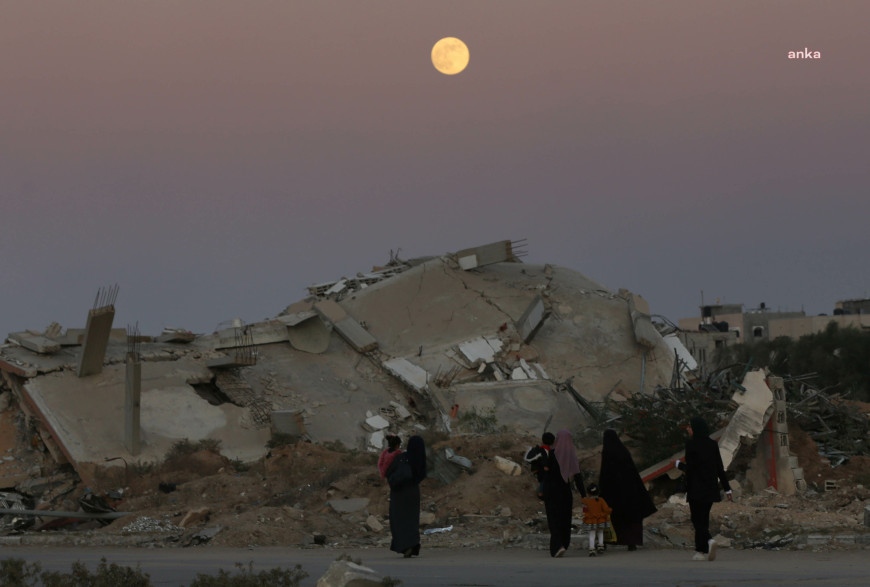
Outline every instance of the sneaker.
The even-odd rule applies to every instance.
[[[595,549],[591,549],[590,548],[588,557],[593,557],[597,556],[597,553]]]
[[[556,558],[560,558],[565,554],[566,550],[564,547],[562,547],[555,553],[554,557]]]
[[[716,558],[717,544],[714,540],[710,539],[708,542],[708,550],[707,561],[714,561]]]
[[[696,561],[707,561],[707,555],[703,553],[699,552],[696,552],[691,560]]]

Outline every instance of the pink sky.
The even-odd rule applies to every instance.
[[[98,286],[119,283],[117,326],[138,322],[146,335],[172,325],[206,333],[235,316],[251,321],[271,316],[305,295],[305,286],[366,270],[400,247],[403,256],[438,254],[501,239],[529,239],[527,262],[563,264],[615,288],[626,287],[648,298],[654,311],[675,319],[696,313],[702,289],[706,299],[828,314],[837,299],[868,296],[870,150],[868,1],[650,1],[548,2],[489,0],[427,3],[334,1],[298,2],[221,0],[125,2],[3,2],[0,14],[0,332],[42,328],[55,319],[67,327],[82,326]],[[472,52],[468,69],[455,77],[438,74],[428,61],[432,44],[444,35],[460,37]],[[806,48],[822,52],[820,60],[789,60],[787,52]]]

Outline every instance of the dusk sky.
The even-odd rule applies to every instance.
[[[440,254],[498,240],[528,239],[528,263],[551,263],[576,270],[614,289],[625,287],[647,298],[653,312],[675,320],[697,314],[701,300],[791,310],[830,314],[836,300],[870,296],[870,0],[635,0],[464,0],[458,1],[298,0],[0,0],[0,339],[9,332],[48,326],[83,327],[99,287],[119,284],[115,327],[138,323],[144,335],[179,326],[204,334],[236,316],[250,323],[272,316],[306,295],[306,286],[357,274],[387,262],[392,250],[404,258]],[[468,45],[471,63],[457,76],[438,73],[430,60],[432,45],[442,37],[457,37]],[[788,52],[819,51],[819,59],[788,59]]]

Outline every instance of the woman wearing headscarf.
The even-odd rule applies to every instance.
[[[419,526],[421,501],[419,483],[426,478],[426,457],[424,440],[419,436],[412,436],[408,442],[406,451],[395,457],[386,473],[388,481],[401,466],[409,469],[408,479],[397,486],[390,480],[390,495],[389,518],[392,539],[390,549],[401,554],[406,558],[420,554],[420,535]]]
[[[634,551],[638,545],[643,545],[643,519],[657,510],[640,476],[630,453],[620,440],[616,431],[612,429],[604,431],[598,487],[600,495],[613,510],[611,514],[611,523],[616,534],[617,544],[627,545],[629,551]]]
[[[726,474],[717,442],[709,437],[710,432],[706,421],[699,417],[691,418],[687,431],[689,438],[686,444],[685,457],[674,462],[675,466],[686,473],[687,500],[690,507],[691,520],[695,531],[695,553],[693,560],[702,561],[706,560],[713,561],[716,557],[716,545],[709,531],[709,517],[713,502],[721,501],[719,489],[720,482],[729,502],[732,498],[732,492]]]
[[[562,557],[570,544],[573,497],[571,484],[573,480],[582,497],[586,496],[572,437],[568,430],[564,429],[557,433],[553,450],[548,454],[543,477],[542,490],[550,536],[550,552],[552,557]]]

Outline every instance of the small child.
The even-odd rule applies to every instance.
[[[531,448],[526,454],[524,459],[530,466],[531,471],[538,480],[538,486],[536,492],[538,498],[543,500],[543,487],[544,465],[547,461],[548,456],[552,446],[555,442],[555,436],[550,432],[545,432],[542,436],[542,445]]]
[[[387,448],[383,450],[379,457],[378,463],[377,467],[381,478],[385,478],[387,469],[398,454],[402,452],[400,448],[401,444],[401,438],[397,435],[388,435],[386,438],[388,444]]]
[[[589,531],[589,556],[592,557],[598,554],[603,554],[605,549],[604,542],[604,529],[608,528],[610,524],[610,515],[612,510],[603,498],[598,497],[598,489],[597,485],[593,483],[587,487],[588,496],[582,499],[584,519],[583,519],[585,528]]]

